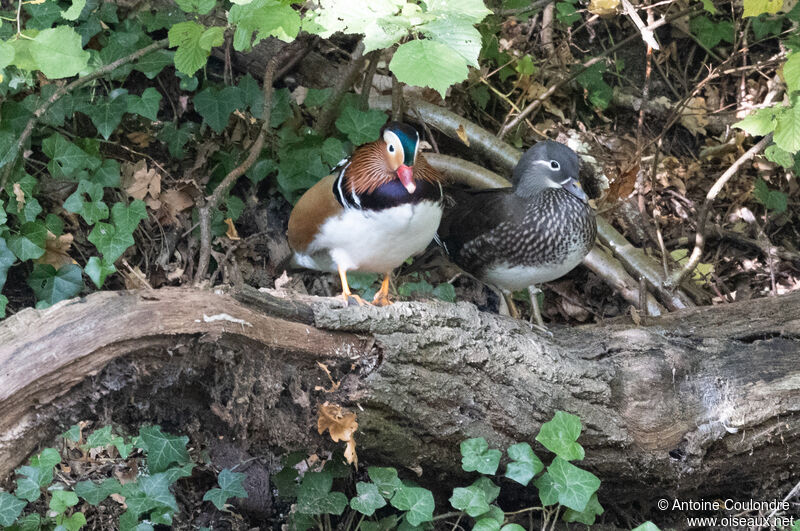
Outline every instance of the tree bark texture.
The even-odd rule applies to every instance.
[[[277,297],[248,288],[230,293],[170,288],[136,292],[103,292],[65,302],[47,310],[26,310],[0,323],[0,477],[5,477],[29,455],[77,420],[91,419],[136,428],[140,422],[159,422],[166,430],[214,439],[224,436],[253,455],[337,446],[316,434],[316,406],[326,400],[346,406],[358,414],[357,444],[360,461],[423,472],[418,481],[432,485],[460,477],[459,442],[482,435],[496,448],[527,440],[547,463],[549,455],[533,438],[558,409],[579,415],[583,423],[584,466],[603,480],[599,500],[606,505],[638,502],[646,513],[661,498],[770,495],[781,498],[800,478],[797,459],[800,441],[800,293],[672,313],[639,326],[620,320],[577,328],[559,328],[550,339],[532,332],[525,322],[480,311],[470,303],[419,302],[397,303],[387,308],[342,306],[340,299]],[[317,362],[324,363],[339,386],[335,391]]]

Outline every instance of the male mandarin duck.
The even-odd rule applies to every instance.
[[[502,290],[513,317],[519,316],[511,299],[511,292],[559,278],[577,266],[593,247],[596,235],[595,214],[578,182],[579,161],[575,152],[563,144],[548,140],[536,144],[523,155],[513,171],[513,188],[453,192],[455,205],[447,208],[437,237],[451,260],[478,279]],[[536,301],[532,296],[534,315],[540,327],[545,328]]]
[[[339,273],[346,303],[351,296],[361,305],[363,300],[351,294],[347,281],[347,271],[385,273],[383,282],[372,303],[381,306],[390,304],[388,296],[390,273],[409,257],[423,251],[433,239],[442,216],[442,175],[427,163],[423,155],[419,153],[420,137],[414,128],[398,122],[390,122],[383,127],[378,140],[358,147],[349,159],[342,162],[335,173],[324,178],[303,194],[291,212],[288,229],[289,243],[294,252],[293,263],[302,267]]]

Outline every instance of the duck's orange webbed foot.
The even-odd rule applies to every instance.
[[[373,299],[372,304],[376,306],[387,306],[393,304],[388,298],[390,273],[386,273],[383,280],[380,290],[376,293]]]

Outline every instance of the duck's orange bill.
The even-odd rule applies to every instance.
[[[399,179],[408,192],[409,194],[413,194],[416,188],[413,178],[413,168],[409,166],[405,165],[401,165],[397,170],[397,174]]]

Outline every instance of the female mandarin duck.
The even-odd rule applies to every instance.
[[[322,179],[302,196],[292,211],[289,219],[288,238],[294,253],[293,262],[301,267],[339,273],[345,302],[352,296],[360,305],[362,300],[350,292],[346,275],[348,271],[376,272],[385,274],[381,287],[372,303],[381,306],[390,304],[388,294],[390,273],[409,257],[423,251],[433,238],[442,216],[442,201],[441,174],[428,164],[419,150],[419,134],[413,127],[392,121],[383,127],[378,140],[358,147],[350,158],[341,163],[337,172]]]
[[[481,281],[494,285],[503,292],[513,317],[519,317],[510,296],[511,292],[559,278],[578,265],[594,245],[596,230],[595,214],[578,182],[579,161],[576,153],[563,144],[548,140],[531,147],[521,158],[513,171],[513,188],[454,192],[455,206],[446,210],[438,236],[451,260]],[[540,327],[545,328],[536,301],[532,296],[534,315]]]

